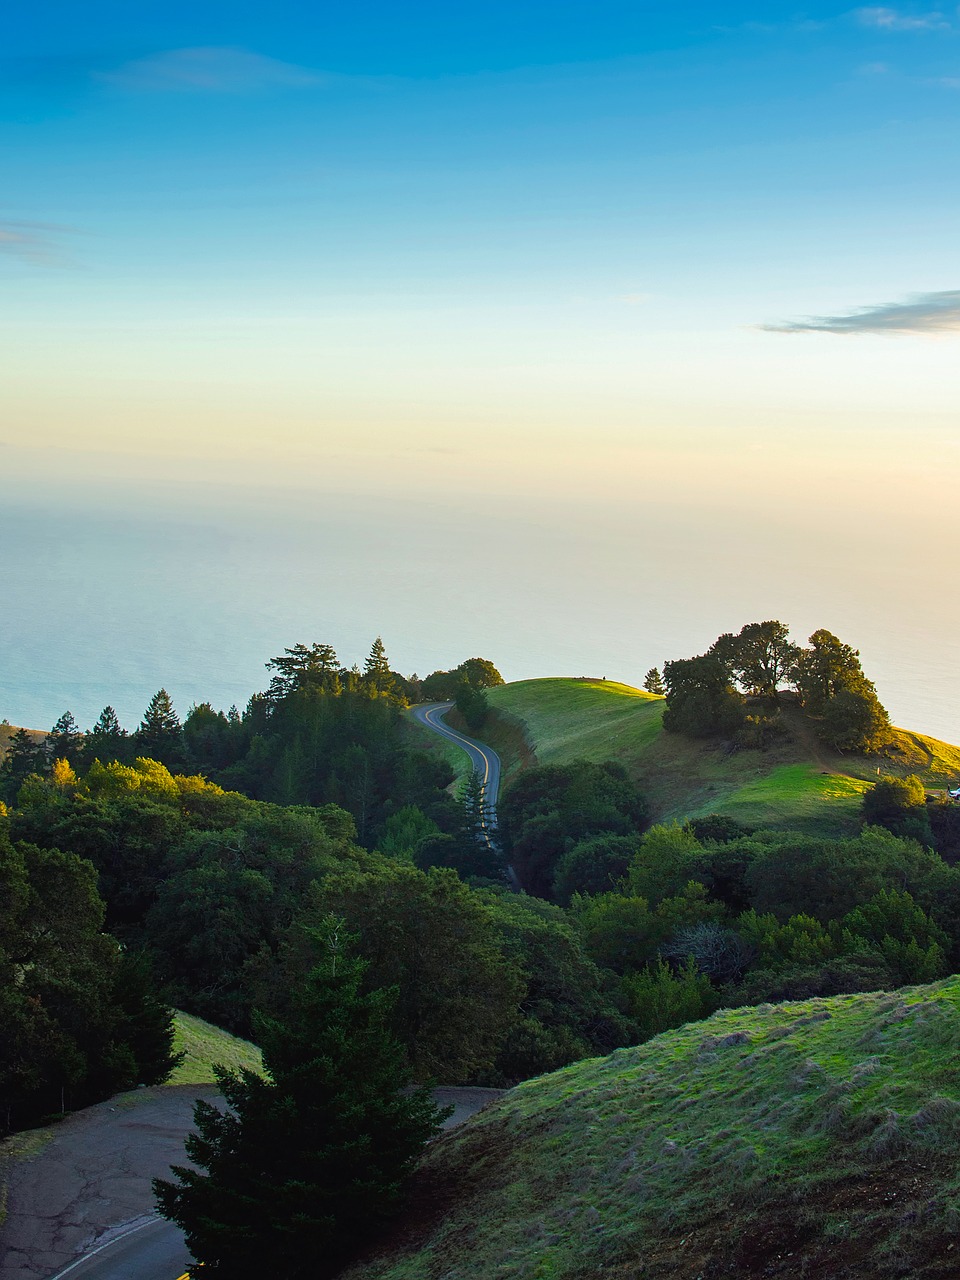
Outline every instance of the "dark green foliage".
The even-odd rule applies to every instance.
[[[913,774],[905,778],[892,777],[881,779],[864,794],[861,809],[861,819],[864,825],[878,825],[901,837],[914,839],[929,846],[933,844],[933,837],[926,805],[926,792],[922,781]]]
[[[374,641],[364,667],[363,679],[365,684],[378,695],[390,695],[395,693],[394,682],[382,638],[378,636]]]
[[[269,1081],[245,1071],[238,1075],[218,1070],[218,1079],[230,1112],[222,1112],[201,1101],[195,1111],[196,1135],[187,1139],[187,1152],[200,1170],[174,1166],[177,1182],[154,1182],[160,1213],[180,1224],[197,1263],[190,1275],[227,1275],[232,1280],[261,1280],[266,1274],[290,1280],[335,1277],[360,1248],[370,1243],[401,1208],[404,1184],[426,1142],[439,1130],[442,1119],[427,1089],[405,1090],[409,1081],[402,1050],[388,1030],[395,991],[361,989],[362,966],[334,951],[304,979],[283,1019],[260,1019],[258,1033]]]
[[[477,690],[499,686],[504,683],[503,678],[491,661],[480,658],[472,658],[466,660],[450,671],[434,671],[421,682],[421,696],[426,701],[450,701],[454,700],[461,685],[466,684]]]
[[[840,751],[874,751],[882,747],[889,735],[889,717],[877,698],[874,684],[864,676],[858,652],[828,631],[820,629],[810,636],[808,649],[801,650],[796,666],[796,685],[807,713],[819,720],[818,733],[826,744]]]
[[[688,819],[684,825],[701,844],[711,843],[724,844],[751,835],[754,829],[729,816],[717,814],[712,814],[702,817]]]
[[[742,725],[745,715],[743,698],[733,687],[728,669],[718,657],[711,653],[698,657],[664,663],[664,682],[666,690],[666,706],[663,718],[664,730],[697,737],[730,736]]]
[[[800,653],[799,647],[789,641],[789,627],[781,622],[773,620],[745,625],[736,636],[728,633],[718,638],[708,653],[719,660],[746,693],[775,700],[782,683],[792,676]]]
[[[754,905],[759,912],[771,912],[783,921],[796,914],[809,914],[824,922],[839,919],[883,889],[898,888],[907,890],[927,910],[936,903],[955,875],[936,854],[909,840],[902,840],[879,828],[869,828],[856,839],[831,840],[788,833],[754,844],[755,856],[744,877]]]
[[[601,894],[615,890],[626,874],[631,859],[637,851],[638,837],[604,834],[589,837],[580,841],[561,856],[555,868],[553,894],[555,900],[562,904],[568,904],[573,894]]]
[[[151,700],[135,736],[137,753],[142,756],[160,762],[170,769],[180,769],[185,763],[183,736],[180,722],[169,695],[162,687]]]
[[[739,985],[724,992],[724,1004],[730,1007],[753,1005],[769,1002],[804,1000],[816,997],[893,989],[898,983],[879,953],[865,952],[840,957],[813,964],[795,965],[774,969],[755,968]]]
[[[57,759],[66,759],[73,767],[79,763],[83,755],[85,743],[85,737],[70,711],[66,711],[59,718],[48,735],[44,744],[47,759],[51,762]]]
[[[610,978],[587,955],[579,932],[562,910],[532,897],[487,891],[484,896],[491,913],[503,953],[522,975],[526,988],[519,1005],[519,1018],[509,1030],[492,1070],[483,1074],[483,1082],[495,1085],[508,1084],[556,1069],[582,1057],[605,1053],[634,1040],[634,1027],[625,1016]]]
[[[129,736],[121,726],[114,708],[108,705],[104,708],[95,724],[85,738],[82,759],[83,766],[87,767],[98,759],[105,763],[115,760],[127,761],[129,754]]]
[[[634,835],[643,830],[649,818],[646,802],[621,765],[612,762],[596,763],[577,760],[566,765],[534,768],[524,772],[499,804],[500,831],[508,857],[526,891],[545,898],[552,892],[556,866],[561,857],[586,837],[603,833]]]
[[[0,798],[8,802],[14,801],[24,781],[33,773],[43,771],[46,766],[46,754],[42,744],[37,743],[25,729],[19,728],[10,740],[0,770]]]
[[[951,800],[939,800],[927,805],[927,815],[934,847],[945,860],[952,865],[960,861],[960,804]]]
[[[488,702],[482,688],[464,682],[458,685],[455,696],[455,706],[462,716],[470,732],[477,733],[482,728],[486,720],[488,712]]]
[[[517,1004],[523,990],[522,976],[500,951],[498,935],[483,898],[461,882],[451,869],[432,869],[425,873],[403,863],[390,862],[375,868],[331,875],[321,884],[312,887],[287,952],[287,984],[293,987],[317,959],[312,941],[327,915],[342,917],[357,936],[357,949],[369,966],[366,981],[372,987],[397,984],[400,993],[391,1014],[391,1028],[407,1051],[417,1079],[434,1077],[448,1084],[460,1083],[491,1066],[517,1013]]]
[[[171,1011],[159,1000],[147,974],[124,959],[115,940],[102,933],[103,904],[97,893],[94,867],[72,854],[10,840],[0,831],[0,1075],[0,1129],[19,1128],[53,1112],[85,1105],[120,1089],[162,1080],[172,1065]]]

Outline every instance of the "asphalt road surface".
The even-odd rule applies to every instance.
[[[192,1260],[179,1228],[164,1219],[150,1217],[139,1223],[129,1224],[112,1239],[105,1241],[57,1273],[51,1280],[185,1280],[187,1268]]]
[[[499,756],[487,745],[463,734],[446,724],[444,716],[455,704],[447,702],[432,704],[418,705],[411,708],[411,714],[420,724],[453,742],[468,754],[471,760],[475,774],[480,778],[482,789],[482,820],[485,838],[490,845],[495,838],[497,827],[496,806],[500,782],[501,766]],[[519,888],[512,868],[507,868],[514,890]]]
[[[223,1101],[215,1089],[193,1086],[148,1088],[121,1095],[69,1116],[52,1128],[35,1132],[19,1156],[0,1146],[0,1191],[6,1190],[8,1215],[0,1230],[0,1280],[183,1280],[191,1260],[178,1227],[156,1216],[151,1180],[155,1176],[170,1177],[170,1163],[185,1163],[184,1137],[192,1128],[193,1101],[198,1094],[215,1103]],[[442,1086],[433,1091],[438,1104],[455,1106],[444,1127],[452,1129],[502,1094],[502,1090]]]

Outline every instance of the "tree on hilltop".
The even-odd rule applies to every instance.
[[[737,636],[729,633],[720,636],[708,652],[719,659],[746,692],[763,697],[776,698],[780,685],[792,676],[801,650],[789,640],[789,627],[777,620],[745,624]]]

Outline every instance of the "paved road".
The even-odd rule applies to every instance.
[[[51,1280],[159,1280],[186,1280],[186,1269],[192,1260],[179,1228],[166,1220],[151,1216],[138,1223],[126,1225],[113,1239],[106,1241],[57,1273]]]
[[[445,721],[445,714],[454,706],[452,702],[417,705],[411,708],[411,714],[421,725],[453,742],[468,754],[482,785],[482,818],[484,834],[488,844],[493,847],[497,830],[497,814],[496,809],[501,773],[501,762],[496,752],[486,744],[469,737],[450,727]],[[506,871],[509,882],[515,892],[521,892],[521,886],[512,866],[507,865]]]
[[[501,768],[499,756],[490,747],[455,730],[445,723],[444,716],[455,705],[451,702],[417,705],[411,708],[411,714],[420,724],[453,742],[467,753],[472,763],[475,774],[480,778],[482,787],[482,819],[485,836],[489,844],[496,833],[497,824],[496,805],[499,788]]]
[[[49,1280],[188,1280],[186,1270],[192,1260],[180,1229],[174,1224],[151,1214],[108,1233],[99,1245],[58,1272]],[[441,1088],[433,1090],[438,1106],[452,1105],[454,1109],[443,1125],[445,1129],[456,1128],[477,1110],[500,1097],[504,1090],[462,1087]]]

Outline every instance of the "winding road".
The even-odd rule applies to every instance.
[[[453,742],[469,756],[475,773],[481,781],[481,822],[485,840],[491,848],[495,847],[497,824],[496,806],[501,776],[501,762],[496,752],[486,744],[469,737],[450,727],[443,717],[454,706],[453,702],[429,704],[416,705],[411,708],[411,717],[426,728]],[[510,883],[515,892],[521,892],[521,887],[512,866],[506,866],[506,872]]]

